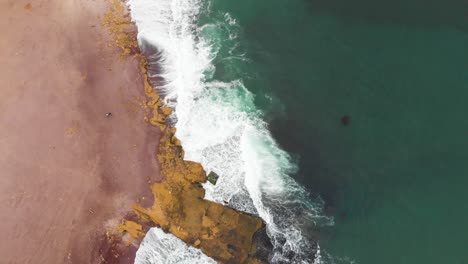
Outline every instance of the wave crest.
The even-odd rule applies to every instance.
[[[157,85],[158,92],[164,96],[166,104],[174,108],[177,131],[177,136],[184,145],[186,159],[200,162],[206,171],[213,171],[220,175],[217,185],[205,184],[206,198],[229,206],[239,210],[257,214],[263,218],[267,224],[267,233],[273,244],[273,251],[270,255],[270,263],[313,263],[320,250],[313,236],[312,228],[317,224],[332,224],[332,220],[322,215],[323,201],[311,201],[308,192],[289,176],[297,170],[289,155],[278,146],[268,130],[267,124],[262,120],[262,113],[256,109],[254,102],[255,97],[245,86],[241,78],[231,78],[243,75],[236,61],[249,62],[242,53],[234,52],[237,46],[237,31],[239,27],[236,20],[227,13],[217,15],[210,13],[215,20],[203,25],[197,25],[199,16],[209,12],[209,3],[198,0],[129,0],[132,15],[138,26],[140,44],[146,41],[157,49],[149,59],[150,67],[160,67],[151,78],[161,81]],[[221,81],[215,60],[222,61],[226,71],[234,71],[228,81]]]

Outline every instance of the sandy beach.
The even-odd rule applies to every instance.
[[[102,25],[102,17],[107,8],[105,1],[89,0],[37,0],[30,3],[26,1],[6,0],[0,2],[0,55],[2,62],[0,70],[0,210],[2,218],[0,229],[4,241],[0,247],[1,263],[103,263],[105,232],[115,227],[137,199],[143,196],[152,197],[147,180],[159,180],[159,166],[155,155],[160,137],[160,130],[144,121],[144,111],[140,105],[144,97],[143,81],[139,69],[139,60],[130,56],[121,58],[119,49],[108,45],[110,37]],[[136,248],[132,244],[118,257],[105,263],[133,263],[133,255]]]

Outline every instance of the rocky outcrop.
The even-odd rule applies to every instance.
[[[222,263],[254,263],[259,261],[254,258],[256,248],[253,242],[253,236],[265,226],[260,218],[240,212],[228,207],[204,199],[205,191],[200,183],[207,182],[207,175],[199,163],[183,160],[181,156],[181,147],[173,143],[175,128],[165,128],[165,135],[161,141],[159,152],[159,160],[161,164],[161,173],[166,176],[166,180],[152,185],[152,189],[155,201],[151,208],[144,208],[136,204],[134,209],[140,218],[155,223],[165,231],[173,234],[190,245],[201,249],[205,254]]]
[[[158,158],[161,165],[161,174],[166,177],[163,181],[152,184],[151,188],[154,196],[154,203],[152,207],[148,208],[135,204],[134,210],[138,217],[147,223],[152,223],[173,234],[190,245],[200,249],[207,255],[221,263],[262,263],[256,256],[256,246],[253,242],[255,234],[265,227],[263,221],[258,217],[237,211],[231,208],[204,199],[205,191],[201,184],[208,180],[206,173],[199,163],[184,160],[184,152],[179,139],[175,136],[176,128],[167,126],[165,122],[173,110],[162,104],[154,90],[148,88],[146,92],[149,99],[146,105],[150,113],[145,119],[152,124],[160,127],[164,134],[161,139],[158,151]],[[142,58],[142,72],[146,73],[146,59]]]
[[[265,225],[259,217],[244,213],[211,201],[204,199],[205,191],[201,184],[208,180],[206,173],[199,163],[184,160],[184,152],[180,141],[175,135],[176,129],[167,125],[168,118],[172,113],[172,109],[164,105],[152,86],[148,74],[148,64],[145,57],[136,52],[137,41],[135,34],[126,34],[126,28],[130,22],[127,16],[120,15],[126,12],[121,2],[117,0],[109,0],[113,5],[111,11],[104,19],[104,23],[114,37],[114,43],[121,48],[123,55],[136,54],[141,60],[141,71],[144,81],[146,100],[142,105],[147,111],[144,119],[149,123],[160,128],[163,133],[157,153],[161,169],[161,174],[166,178],[159,182],[151,183],[151,188],[154,198],[153,206],[146,207],[138,203],[133,206],[136,217],[131,217],[132,221],[124,221],[117,229],[130,235],[136,240],[141,237],[147,225],[160,227],[166,232],[171,233],[192,246],[201,249],[207,256],[211,257],[220,263],[263,263],[257,257],[257,247],[254,240],[260,230],[264,231]],[[217,178],[217,174],[211,174],[210,181],[215,185]]]
[[[218,178],[219,180],[219,175],[212,171],[213,172],[210,172],[207,176],[208,181],[214,185],[216,185]]]

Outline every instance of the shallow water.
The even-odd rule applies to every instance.
[[[201,162],[207,171],[213,170],[222,176],[216,188],[207,184],[207,198],[262,216],[269,224],[269,233],[275,243],[272,263],[311,263],[316,250],[315,241],[319,241],[323,263],[333,263],[326,258],[329,252],[338,263],[340,257],[362,263],[464,263],[468,261],[466,227],[468,213],[464,188],[468,182],[464,161],[468,156],[466,134],[468,120],[465,116],[468,79],[468,62],[467,5],[456,1],[388,1],[372,2],[280,0],[256,1],[132,0],[133,16],[140,28],[140,37],[150,41],[162,51],[159,62],[164,70],[161,76],[169,82],[158,88],[176,109],[178,137],[182,139],[188,158]],[[349,116],[347,126],[341,121],[344,116]]]

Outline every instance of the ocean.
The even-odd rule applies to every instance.
[[[463,189],[468,185],[466,160],[468,156],[466,105],[468,95],[468,1],[399,1],[237,0],[129,0],[132,16],[139,28],[139,41],[156,47],[159,52],[149,59],[161,69],[156,89],[175,110],[172,120],[186,152],[186,159],[200,162],[207,171],[215,171],[221,178],[215,186],[205,184],[206,198],[262,217],[267,224],[267,232],[274,246],[270,263],[352,263],[375,264],[400,263],[468,263],[468,232],[464,225],[468,220],[467,192]],[[137,254],[136,263],[214,263],[211,259],[169,234],[154,228],[145,238]]]

